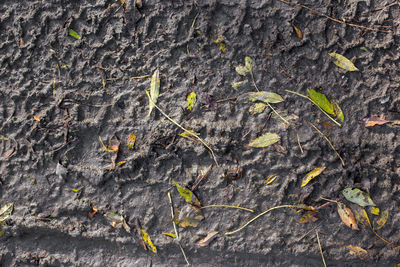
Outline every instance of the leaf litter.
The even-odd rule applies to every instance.
[[[325,166],[321,167],[318,167],[314,169],[308,173],[306,175],[303,179],[302,182],[301,187],[303,187],[307,185],[310,181],[322,173],[326,168]]]
[[[348,59],[342,55],[337,53],[329,53],[329,57],[330,56],[335,59],[333,63],[339,67],[347,71],[358,71],[358,70],[353,63]]]
[[[280,140],[280,136],[278,134],[274,133],[266,133],[251,141],[249,144],[250,147],[259,148],[263,148],[271,145],[279,141]]]

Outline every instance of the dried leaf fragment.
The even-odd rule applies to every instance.
[[[325,166],[321,167],[318,167],[314,169],[308,173],[306,175],[303,179],[302,182],[301,187],[303,187],[307,185],[311,180],[321,174],[326,168]]]
[[[347,206],[343,204],[338,202],[337,205],[337,209],[340,217],[343,223],[349,227],[353,230],[359,230],[356,219],[355,218],[353,213],[350,208],[346,207]]]
[[[372,208],[371,206],[371,213],[377,216],[379,216],[380,212],[380,209],[377,207],[373,206]]]
[[[244,76],[252,71],[253,63],[252,59],[250,57],[246,56],[245,59],[245,64],[244,66],[242,65],[237,66],[235,69],[238,74]]]
[[[381,229],[386,223],[388,219],[389,215],[389,211],[386,210],[381,213],[381,217],[376,222],[377,226],[376,227],[377,230]]]
[[[249,92],[248,94],[249,100],[253,102],[260,101],[266,103],[279,103],[284,101],[282,97],[278,94],[272,92],[266,91],[260,91],[258,92]]]
[[[203,247],[207,246],[217,237],[218,231],[212,231],[208,233],[206,237],[197,242],[196,245]]]
[[[156,254],[157,253],[157,249],[156,248],[151,240],[151,239],[147,232],[143,229],[141,229],[141,233],[143,240],[148,247],[150,247],[151,251]]]
[[[300,39],[303,39],[303,34],[301,30],[299,28],[292,24],[292,26],[295,31],[297,35]]]
[[[33,119],[39,122],[41,121],[40,117],[36,115],[32,116],[35,118]]]
[[[351,202],[359,205],[363,207],[368,206],[376,206],[368,194],[357,188],[345,188],[342,192],[342,193],[347,200]]]
[[[249,144],[250,147],[259,148],[261,148],[266,147],[275,143],[279,141],[280,140],[280,136],[278,134],[274,133],[266,133],[261,136],[251,141]]]
[[[375,115],[373,115],[369,118],[364,118],[362,121],[362,122],[366,127],[370,127],[378,125],[382,125],[387,123],[391,121],[387,120],[386,120],[382,118]]]
[[[127,144],[128,148],[133,149],[136,141],[136,136],[132,133],[131,132],[127,139]]]
[[[72,29],[69,29],[69,35],[75,38],[75,39],[79,39],[77,40],[81,39],[81,37],[77,32]]]
[[[339,67],[345,70],[350,71],[358,71],[358,70],[353,63],[348,59],[342,55],[337,53],[329,53],[329,57],[330,56],[335,59],[333,63]]]
[[[237,82],[232,82],[231,84],[232,88],[236,91],[238,91],[239,86],[243,85],[243,84],[247,82],[245,81],[239,81]]]
[[[4,205],[3,205],[0,210],[0,224],[2,223],[10,217],[13,211],[14,203],[8,203]]]
[[[368,252],[368,251],[360,247],[351,245],[347,245],[346,247],[350,249],[349,254],[351,255],[355,255],[359,257],[363,261],[371,259],[371,257]]]
[[[200,221],[204,219],[203,213],[202,213],[201,209],[193,205],[187,203],[187,204],[180,209],[175,213],[174,220],[175,223],[184,228],[189,227],[187,226],[197,227],[200,222]]]
[[[265,108],[266,110],[267,105],[263,103],[256,103],[249,108],[249,113],[253,115],[258,114],[264,112]]]
[[[149,100],[149,111],[148,115],[149,117],[151,113],[154,108],[156,103],[157,103],[159,94],[160,85],[159,70],[157,69],[152,76],[150,86],[150,92],[149,94],[150,98],[152,101]]]
[[[197,96],[195,92],[191,92],[187,97],[187,108],[185,109],[189,110],[193,110],[192,109],[197,100],[196,99]]]
[[[316,221],[320,219],[317,216],[316,218],[316,213],[312,211],[307,211],[307,212],[303,214],[303,215],[299,220],[299,222],[304,224],[309,223],[315,222]]]

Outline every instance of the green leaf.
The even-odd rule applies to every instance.
[[[329,114],[334,115],[335,115],[334,108],[333,104],[330,102],[324,94],[317,92],[313,89],[307,89],[307,91],[311,100],[318,106],[322,109]]]
[[[303,179],[302,182],[301,187],[303,187],[307,185],[311,180],[321,174],[326,168],[324,165],[323,167],[319,167],[314,169],[308,173],[306,175]]]
[[[177,189],[179,193],[184,199],[186,202],[191,203],[192,203],[192,199],[193,193],[188,189],[180,185],[174,180],[173,179],[174,184],[175,184]]]
[[[376,206],[368,194],[357,188],[347,188],[343,190],[342,193],[347,200],[351,202],[359,205],[363,207],[368,206]]]
[[[348,71],[358,71],[358,70],[352,62],[348,59],[342,55],[341,54],[333,53],[328,54],[336,60],[333,63],[337,65],[339,67]]]
[[[69,35],[75,38],[76,39],[80,40],[81,38],[81,36],[76,32],[72,29],[69,29]]]
[[[152,101],[149,100],[149,111],[148,115],[149,117],[158,100],[160,85],[159,70],[157,69],[152,76],[150,86],[150,91],[149,95]]]
[[[267,133],[251,141],[249,145],[250,147],[261,148],[266,147],[275,143],[279,141],[280,140],[280,136],[278,134],[274,133]]]
[[[196,227],[197,227],[200,222],[200,221],[204,219],[201,209],[195,206],[190,204],[186,204],[185,206],[178,210],[175,214],[174,218],[174,222],[184,228],[189,226]]]
[[[334,110],[337,118],[341,120],[342,123],[344,120],[344,115],[339,105],[334,101],[333,100],[334,106]]]
[[[284,101],[282,97],[278,94],[272,92],[264,91],[261,91],[257,92],[248,92],[249,100],[253,102],[257,101],[261,101],[267,103],[279,103]]]
[[[252,67],[253,61],[250,57],[246,56],[245,59],[245,68],[249,71],[247,72],[251,72],[252,71]]]
[[[13,211],[14,203],[8,203],[4,205],[3,205],[1,209],[0,210],[0,224],[6,220],[10,217]]]
[[[194,92],[192,92],[188,95],[187,100],[187,110],[191,110],[196,102],[196,93]]]
[[[249,108],[249,113],[253,114],[254,115],[260,113],[261,113],[266,109],[267,105],[263,103],[256,103]]]

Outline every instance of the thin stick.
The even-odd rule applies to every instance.
[[[339,204],[340,202],[333,200],[322,197],[319,198],[330,202],[331,202]]]
[[[307,99],[313,103],[315,105],[330,119],[336,124],[341,127],[342,125],[334,119],[320,107],[310,98],[308,96],[301,94],[300,93],[289,90],[284,90],[286,91],[297,95]]]
[[[304,5],[296,3],[294,3],[284,0],[278,0],[281,2],[289,5],[293,5],[301,7],[306,9],[316,14],[324,17],[335,22],[346,25],[358,28],[365,30],[371,30],[369,31],[379,30],[379,29],[368,27],[351,23],[348,23],[342,20],[337,19],[329,16],[313,9]],[[377,26],[380,27],[384,27],[382,26]]]
[[[215,207],[219,207],[234,208],[244,210],[251,212],[254,212],[254,210],[248,208],[240,207],[239,205],[235,206],[231,205],[217,204],[213,204],[215,205],[209,205],[201,207],[201,209]]]
[[[180,248],[186,262],[188,266],[190,266],[190,262],[189,262],[185,253],[182,246],[181,245],[179,241],[179,237],[178,232],[176,226],[174,222],[172,222],[174,227],[175,234],[177,239],[177,242]],[[170,191],[169,193],[168,191],[168,195],[167,193],[169,200],[170,206],[172,219],[174,219],[174,212],[172,200]]]
[[[138,76],[130,77],[130,79],[140,79],[145,78],[151,76],[148,74],[146,75]]]
[[[188,134],[194,137],[202,143],[210,152],[218,168],[220,168],[220,166],[217,161],[216,157],[213,151],[209,145],[201,138],[195,133],[192,131],[186,129],[181,125],[170,117],[162,110],[157,105],[151,98],[149,93],[146,89],[146,95],[147,93],[150,102],[154,104],[154,105],[161,113],[163,115],[170,121],[174,124],[180,128]]]
[[[233,231],[225,233],[225,235],[231,235],[240,231],[246,227],[251,223],[260,217],[271,211],[275,209],[282,208],[294,208],[297,206],[295,205],[280,205],[282,206],[277,206],[269,209],[261,213],[250,220],[242,226],[239,228]]]
[[[297,137],[297,141],[301,152],[303,155],[303,150],[300,142],[298,134],[296,132]]]
[[[377,11],[382,10],[386,8],[390,7],[394,5],[400,4],[400,2],[399,1],[395,1],[397,2],[394,2],[385,6],[384,6],[380,8],[378,8],[372,11]]]
[[[345,165],[344,161],[340,155],[336,150],[332,143],[330,141],[316,126],[310,122],[311,126],[319,132],[325,139],[331,147],[335,152],[341,161],[343,166]]]
[[[322,249],[319,238],[318,232],[316,229],[316,233],[319,249],[321,254],[322,260],[324,267],[328,266],[326,264],[322,250]]]

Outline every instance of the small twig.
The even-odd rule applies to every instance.
[[[183,248],[180,243],[179,241],[179,237],[178,232],[176,226],[174,222],[172,222],[173,224],[174,229],[177,241],[178,244],[180,248],[186,262],[188,266],[190,266],[190,262],[188,260]],[[170,191],[169,193],[168,191],[168,196],[170,205],[172,220],[174,219],[174,212],[172,200]]]
[[[339,204],[340,202],[333,200],[322,197],[319,198],[330,202],[331,202]]]
[[[334,119],[320,107],[310,98],[307,96],[300,93],[289,90],[284,90],[286,91],[297,95],[307,99],[313,103],[315,105],[328,117],[336,124],[341,127],[342,125]]]
[[[319,238],[318,232],[316,229],[316,233],[319,249],[321,254],[322,260],[324,267],[328,266],[326,264],[322,250],[322,249]]]
[[[146,75],[138,76],[130,77],[130,79],[140,79],[145,78],[151,76],[148,74]]]
[[[395,1],[397,2],[394,2],[385,6],[378,8],[372,11],[379,11],[385,9],[394,5],[400,4],[400,2],[399,1]]]
[[[217,204],[213,204],[215,205],[209,205],[201,207],[201,209],[215,207],[219,207],[234,208],[244,210],[251,212],[254,212],[254,210],[248,208],[240,207],[239,205],[235,206],[231,205]]]
[[[271,211],[275,209],[282,208],[294,208],[297,206],[295,205],[280,205],[282,206],[277,206],[264,211],[250,220],[242,226],[239,228],[233,231],[225,233],[225,235],[231,235],[240,231],[246,227],[251,223],[260,217]]]
[[[219,103],[231,100],[235,100],[239,97],[237,96],[233,96],[235,97],[231,97],[224,99],[217,100],[216,103]]]
[[[298,134],[296,134],[297,136],[297,141],[301,152],[303,155],[303,151],[300,141]]]
[[[345,165],[344,161],[333,145],[325,134],[322,133],[315,125],[310,122],[311,126],[319,132],[325,139],[331,147],[335,152],[341,161],[343,166]]]

